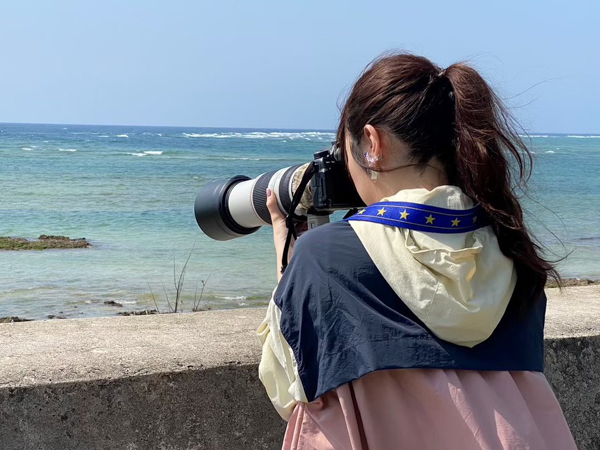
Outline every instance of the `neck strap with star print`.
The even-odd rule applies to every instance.
[[[478,205],[468,210],[457,210],[407,202],[379,202],[366,207],[344,220],[351,221],[365,221],[379,223],[385,225],[425,232],[446,233],[461,233],[473,231],[488,225],[489,221],[482,207]]]

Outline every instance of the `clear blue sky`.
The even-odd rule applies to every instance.
[[[468,58],[510,103],[525,128],[537,132],[600,133],[600,4],[599,0],[457,1],[289,1],[93,0],[2,0],[0,7],[0,122],[112,124],[334,129],[339,111],[336,105],[367,63],[381,52],[391,49],[402,49],[426,56],[443,66]],[[524,94],[511,98],[539,83]]]

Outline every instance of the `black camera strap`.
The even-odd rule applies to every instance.
[[[294,193],[289,210],[286,216],[286,226],[288,231],[282,257],[282,262],[280,272],[282,274],[284,273],[288,265],[288,258],[290,246],[291,246],[292,238],[297,239],[297,235],[295,227],[295,222],[301,222],[306,220],[305,217],[297,215],[295,211],[300,202],[306,188],[311,179],[316,172],[317,166],[313,160],[306,168],[299,184]]]

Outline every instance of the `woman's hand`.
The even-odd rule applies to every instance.
[[[281,264],[288,231],[285,220],[286,218],[284,214],[280,211],[275,193],[271,189],[267,188],[267,207],[270,213],[273,230],[273,235],[276,254],[276,262],[278,282],[279,282],[282,276],[281,271]],[[288,262],[293,252],[294,238],[292,240],[288,254]]]

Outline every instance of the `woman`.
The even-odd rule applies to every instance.
[[[548,276],[560,279],[552,265],[541,257],[524,224],[522,211],[511,178],[516,173],[525,182],[531,156],[511,126],[510,118],[484,79],[468,65],[456,64],[442,70],[423,57],[402,54],[380,58],[370,65],[355,84],[343,108],[337,136],[350,176],[367,207],[351,218],[309,231],[298,240],[289,265],[273,295],[265,319],[258,331],[264,349],[258,373],[279,415],[288,421],[283,449],[576,449],[575,445],[557,400],[543,374],[544,285]],[[271,213],[277,257],[280,262],[287,229],[273,193],[268,191],[267,204]]]

